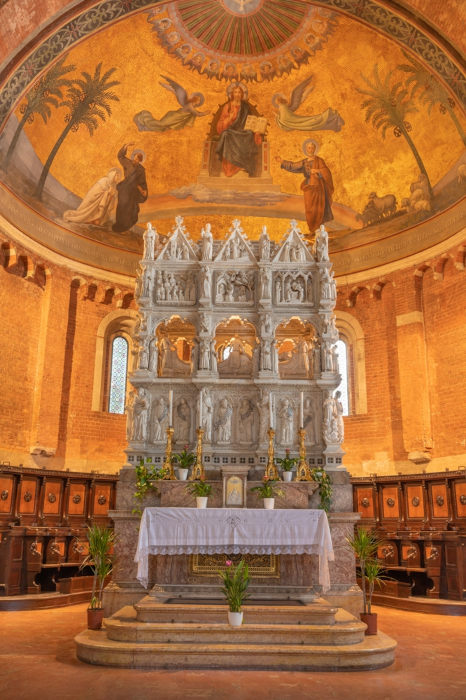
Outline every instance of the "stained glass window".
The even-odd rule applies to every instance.
[[[348,374],[347,351],[346,343],[342,340],[337,340],[336,346],[338,358],[339,372],[341,376],[341,380],[340,384],[336,389],[341,392],[341,400],[345,416],[349,415],[348,383]]]
[[[125,409],[125,403],[128,357],[128,344],[124,337],[116,336],[112,342],[111,367],[110,381],[109,408],[109,413],[123,414]]]

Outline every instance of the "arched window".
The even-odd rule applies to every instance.
[[[349,415],[349,403],[348,380],[348,352],[346,342],[340,339],[336,342],[336,347],[338,359],[339,372],[341,376],[341,382],[337,388],[341,393],[341,402],[343,406],[343,415]]]
[[[109,413],[123,414],[125,409],[128,357],[128,342],[123,336],[117,336],[112,340],[112,345],[110,369],[110,375],[109,400],[108,409]]]

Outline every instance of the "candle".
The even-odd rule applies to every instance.
[[[269,391],[269,420],[270,428],[273,428],[273,398],[271,393]]]
[[[202,428],[202,392],[200,392],[199,395],[199,400],[198,409],[199,419],[198,417],[199,423],[199,427]]]
[[[169,426],[172,427],[173,423],[173,390],[169,390]]]
[[[300,393],[300,429],[303,429],[304,419],[304,395],[302,391]]]

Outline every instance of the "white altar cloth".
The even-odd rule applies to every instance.
[[[270,510],[262,509],[214,508],[202,509],[179,507],[155,507],[145,509],[142,515],[135,561],[138,565],[137,577],[144,587],[148,588],[148,555],[174,555],[200,553],[215,554],[219,553],[292,554],[310,554],[319,556],[319,583],[325,592],[330,586],[328,562],[335,560],[327,516],[323,510],[300,509],[284,509]]]

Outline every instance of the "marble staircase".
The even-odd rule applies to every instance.
[[[307,605],[247,605],[244,609],[244,623],[239,629],[227,625],[227,606],[211,604],[160,603],[148,596],[134,606],[126,606],[104,621],[104,629],[97,631],[86,630],[75,638],[79,660],[98,665],[133,668],[182,668],[332,670],[371,670],[389,665],[393,662],[396,642],[382,633],[374,636],[365,636],[365,625],[344,609],[331,607],[323,600]]]

